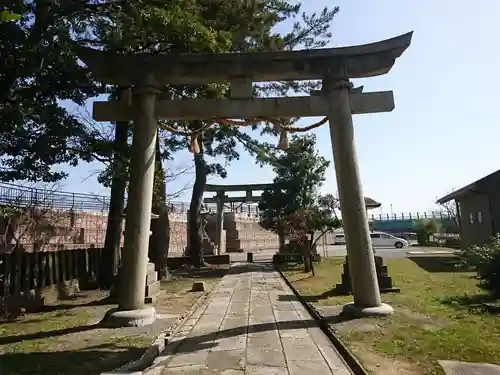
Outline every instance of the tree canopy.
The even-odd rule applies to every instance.
[[[260,212],[260,223],[262,227],[280,234],[284,234],[289,230],[291,218],[303,210],[322,212],[326,212],[325,206],[318,205],[319,189],[324,181],[326,170],[330,163],[315,150],[316,138],[314,133],[302,136],[293,136],[288,149],[284,150],[277,158],[273,169],[276,174],[272,187],[264,190],[259,206]],[[311,215],[311,226],[319,223],[313,223],[317,215]]]

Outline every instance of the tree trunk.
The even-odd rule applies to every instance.
[[[311,266],[310,245],[309,240],[306,235],[306,237],[301,241],[299,241],[302,250],[302,254],[304,265],[304,272],[307,273],[311,271]]]
[[[315,245],[314,236],[314,232],[311,232],[310,235],[310,239],[308,242],[307,246],[308,250],[308,254],[310,270],[311,271],[313,276],[315,276],[314,262],[313,259],[313,252]]]
[[[159,137],[157,136],[155,156],[155,182],[153,195],[152,210],[153,213],[159,215],[158,219],[151,220],[151,231],[152,233],[150,237],[148,254],[150,259],[155,265],[155,270],[158,272],[161,279],[169,279],[169,274],[167,266],[167,261],[169,249],[170,233],[169,211],[167,206],[166,197],[166,185],[162,161],[160,143]]]
[[[200,149],[199,154],[194,154],[195,172],[195,181],[193,186],[192,195],[188,216],[188,254],[191,259],[192,265],[198,268],[205,265],[202,243],[202,219],[200,214],[203,202],[203,195],[207,182],[206,165],[203,154],[201,137],[198,137],[198,141]]]
[[[110,289],[118,273],[120,258],[120,249],[121,241],[124,204],[127,177],[123,160],[123,151],[127,148],[128,132],[128,122],[116,122],[114,146],[113,177],[111,187],[110,202],[102,262],[103,272],[100,272],[100,277],[99,284],[101,288]]]
[[[279,252],[284,252],[285,248],[285,236],[283,232],[279,231],[278,232],[279,250]]]

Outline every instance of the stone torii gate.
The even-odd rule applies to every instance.
[[[385,315],[393,313],[391,307],[381,303],[358,164],[355,150],[352,115],[392,111],[394,107],[393,91],[365,93],[353,89],[349,79],[371,77],[388,73],[397,59],[410,45],[412,36],[412,32],[394,38],[365,45],[349,47],[298,51],[207,54],[174,54],[161,56],[149,54],[126,55],[78,47],[78,55],[99,80],[107,84],[132,88],[132,103],[116,101],[94,103],[93,116],[96,121],[123,121],[134,120],[129,193],[129,219],[126,223],[123,256],[123,272],[127,277],[121,287],[118,310],[108,316],[129,325],[144,325],[155,321],[154,307],[145,308],[144,300],[154,168],[157,119],[186,120],[243,119],[264,117],[279,118],[324,116],[328,117],[342,215],[352,282],[353,303],[346,305],[343,312],[356,315]],[[323,80],[322,90],[313,96],[258,98],[253,97],[252,83],[259,81]],[[224,100],[199,99],[185,100],[161,100],[158,96],[164,86],[171,85],[228,83],[232,98]]]
[[[217,194],[212,198],[205,198],[204,203],[216,203],[216,236],[215,243],[219,252],[221,248],[223,228],[224,212],[224,203],[232,203],[259,202],[262,197],[253,195],[253,191],[262,191],[273,186],[273,184],[249,184],[225,185],[207,184],[204,192],[214,192]],[[242,191],[246,192],[244,197],[230,197],[226,196],[225,192],[242,192]]]

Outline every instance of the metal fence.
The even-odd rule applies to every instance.
[[[58,191],[33,187],[29,187],[6,183],[0,183],[0,205],[15,205],[23,207],[41,207],[41,206],[64,210],[91,212],[103,212],[109,210],[109,197],[102,195],[67,192]],[[442,212],[429,212],[385,213],[367,215],[370,219],[378,221],[395,220],[414,220],[434,218],[449,218],[449,215]],[[238,204],[232,203],[225,205],[225,212],[233,212],[250,216],[259,216],[258,204]],[[189,209],[189,203],[173,201],[169,203],[170,208],[173,213],[186,214]],[[216,212],[216,204],[204,204],[204,210]]]
[[[377,220],[383,221],[388,220],[410,220],[433,219],[447,219],[451,216],[443,212],[430,211],[432,212],[418,212],[410,213],[412,212],[404,213],[387,213],[375,214],[369,215],[369,218],[376,221]]]
[[[104,212],[109,210],[110,197],[102,195],[69,192],[33,187],[29,187],[7,183],[0,183],[0,205],[20,207],[40,207],[51,208],[61,210],[89,212]],[[246,214],[250,216],[258,216],[258,208],[256,204],[232,204],[225,206],[225,211]],[[186,214],[189,209],[189,203],[172,201],[168,203],[171,211],[180,214]],[[204,210],[209,211],[216,211],[216,204],[204,204]]]
[[[0,183],[0,205],[20,207],[27,207],[40,208],[40,207],[75,211],[98,212],[107,211],[109,208],[109,197],[105,196],[79,193],[63,192],[48,189],[44,189],[33,187],[29,187],[5,183]]]

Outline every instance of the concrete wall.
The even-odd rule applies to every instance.
[[[4,221],[0,221],[0,234],[4,234],[0,239],[0,252],[18,242],[29,251],[38,250],[51,251],[63,248],[68,249],[95,247],[104,247],[105,234],[107,225],[107,215],[103,213],[89,213],[83,212],[70,214],[66,211],[57,212],[55,211],[36,221],[30,217],[17,218],[15,225]],[[223,238],[222,253],[226,252],[227,244],[230,250],[255,250],[267,248],[277,248],[277,236],[273,233],[262,229],[258,223],[257,218],[242,214],[226,213],[224,224],[225,232]],[[187,218],[185,214],[171,213],[170,218],[170,243],[169,256],[182,256],[187,245]],[[207,224],[207,232],[211,232],[209,226]],[[209,220],[215,218],[209,216]],[[51,223],[48,227],[47,223]]]

